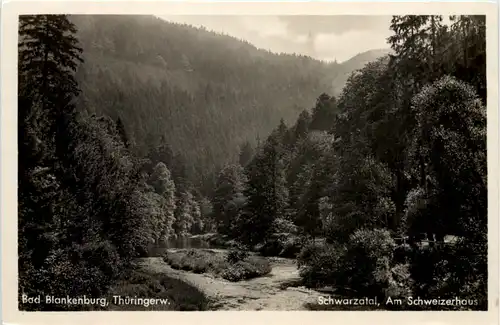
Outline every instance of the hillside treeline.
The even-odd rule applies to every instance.
[[[116,119],[121,118],[129,135],[133,151],[144,157],[152,147],[168,144],[184,163],[188,177],[198,185],[204,183],[207,194],[214,184],[214,176],[229,159],[236,163],[238,149],[247,140],[255,146],[257,137],[266,137],[282,117],[289,123],[296,119],[301,110],[311,105],[319,93],[333,91],[333,81],[337,73],[343,72],[336,63],[327,64],[305,56],[273,53],[258,49],[247,42],[192,26],[170,23],[153,16],[74,16],[70,18],[78,28],[78,37],[84,50],[85,63],[79,66],[76,78],[82,90],[81,108],[91,113],[104,114]],[[338,92],[342,85],[335,85]]]

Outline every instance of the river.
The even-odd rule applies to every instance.
[[[201,289],[209,298],[212,302],[212,310],[245,310],[249,311],[256,310],[308,310],[308,305],[316,303],[322,294],[316,291],[296,286],[300,279],[299,272],[295,260],[284,258],[269,258],[273,269],[267,276],[236,282],[231,282],[214,276],[210,274],[198,274],[186,271],[173,269],[163,261],[162,256],[169,250],[192,248],[197,249],[208,249],[219,250],[228,248],[211,244],[198,235],[190,237],[174,239],[149,247],[149,257],[142,259],[141,263],[143,267],[151,271],[165,274],[191,284]]]
[[[148,257],[159,257],[163,256],[165,252],[169,249],[187,249],[191,248],[200,249],[225,249],[228,247],[214,245],[205,240],[204,240],[202,236],[193,236],[189,237],[183,237],[174,239],[170,239],[166,241],[162,242],[158,244],[152,245],[148,249]]]
[[[211,301],[211,310],[238,310],[249,311],[264,310],[279,311],[309,310],[308,306],[316,304],[320,296],[325,296],[321,292],[295,286],[300,279],[297,267],[294,260],[282,258],[270,258],[272,270],[269,275],[244,281],[232,282],[215,277],[210,274],[200,274],[179,270],[174,270],[159,257],[142,258],[141,266],[156,273],[163,273],[171,277],[177,278],[201,289]]]

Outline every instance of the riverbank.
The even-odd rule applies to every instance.
[[[209,310],[244,310],[248,311],[259,310],[309,310],[311,305],[317,304],[318,298],[325,295],[317,291],[307,289],[303,287],[296,287],[300,280],[298,269],[293,260],[282,258],[270,258],[272,270],[268,275],[261,277],[243,281],[233,282],[218,278],[208,273],[199,274],[173,269],[159,257],[142,258],[139,263],[143,269],[151,272],[163,274],[169,277],[181,280],[195,287],[203,293],[209,301]]]
[[[164,272],[158,272],[153,268],[145,268],[140,265],[136,268],[129,270],[128,274],[117,281],[110,289],[108,300],[110,304],[107,310],[114,311],[200,311],[207,310],[209,305],[209,300],[205,294],[195,286],[179,278],[173,277]],[[154,299],[158,302],[154,304],[150,304],[137,300],[132,300],[136,297],[143,299],[145,298]]]

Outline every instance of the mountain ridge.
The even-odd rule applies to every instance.
[[[341,64],[323,62],[304,55],[276,53],[258,48],[252,44],[229,35],[219,34],[184,24],[172,23],[153,16],[136,16],[101,15],[97,16],[71,16],[78,29],[77,35],[82,45],[85,62],[77,72],[77,79],[82,89],[79,105],[88,113],[105,114],[113,118],[122,120],[135,151],[144,156],[164,139],[188,164],[188,174],[192,174],[195,179],[213,178],[213,173],[226,163],[237,161],[239,147],[247,141],[255,145],[258,138],[266,138],[282,117],[288,125],[293,124],[302,110],[311,108],[321,93],[338,94],[345,83],[344,76],[349,73]]]

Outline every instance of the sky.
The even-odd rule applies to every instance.
[[[389,29],[391,16],[349,16],[345,15],[329,16],[224,16],[195,15],[191,16],[164,16],[158,16],[168,21],[188,24],[199,27],[203,25],[206,29],[224,33],[248,41],[257,47],[277,52],[294,53],[307,55],[320,60],[342,62],[360,53],[368,50],[389,48],[386,39],[391,33]]]

